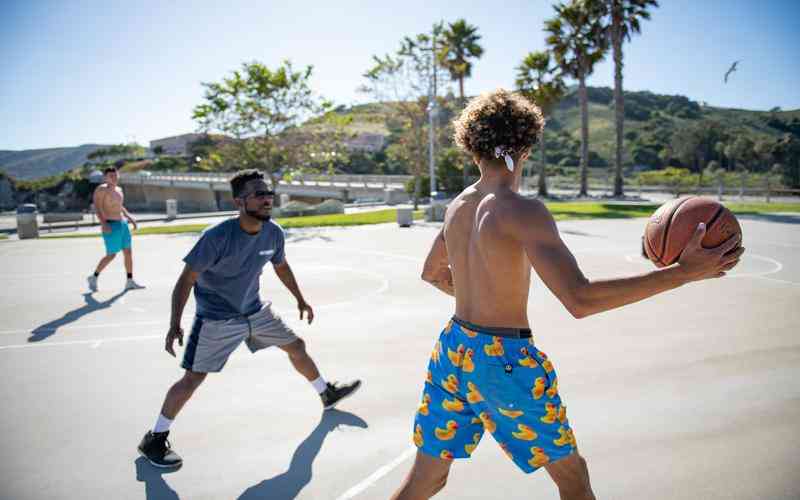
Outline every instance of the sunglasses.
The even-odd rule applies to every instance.
[[[274,197],[275,193],[273,190],[258,190],[251,193],[246,194],[241,197],[242,199],[246,199],[247,197],[252,196],[258,198]]]

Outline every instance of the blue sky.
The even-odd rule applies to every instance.
[[[528,51],[544,49],[543,21],[552,15],[551,1],[523,0],[459,2],[432,0],[406,0],[402,2],[314,1],[303,2],[253,1],[138,2],[6,0],[0,2],[0,112],[0,149],[27,149],[97,143],[146,142],[161,137],[195,130],[190,110],[203,99],[200,82],[218,80],[245,61],[257,60],[273,66],[286,57],[298,65],[314,65],[313,85],[319,92],[340,105],[365,101],[356,91],[373,55],[395,51],[401,37],[425,31],[437,20],[453,21],[462,17],[479,28],[485,52],[465,85],[467,94],[513,84],[514,68]],[[777,105],[785,109],[800,109],[800,61],[796,28],[800,13],[800,0],[661,0],[661,7],[654,10],[652,20],[643,24],[643,33],[625,46],[625,89],[684,95],[717,106],[767,110]],[[592,86],[612,86],[613,68],[608,61],[600,65],[588,82]],[[735,59],[743,60],[727,85],[721,83],[725,71]]]

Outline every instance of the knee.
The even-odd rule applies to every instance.
[[[292,358],[302,358],[307,357],[306,344],[303,339],[298,338],[296,341],[289,345],[286,351],[288,355]]]
[[[178,383],[180,389],[185,392],[192,393],[199,387],[206,377],[206,373],[186,372],[183,378]]]

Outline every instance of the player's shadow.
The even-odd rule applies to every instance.
[[[179,468],[162,469],[151,466],[145,458],[140,457],[135,460],[137,482],[138,481],[145,483],[145,492],[147,500],[178,500],[179,496],[166,482],[162,476],[179,470]]]
[[[363,428],[367,428],[369,424],[361,418],[354,414],[336,410],[328,410],[323,413],[320,422],[307,438],[298,446],[293,455],[288,470],[271,478],[266,479],[244,491],[238,500],[279,499],[283,500],[294,499],[305,486],[312,480],[312,465],[322,446],[324,440],[328,434],[340,426],[351,426]]]
[[[44,340],[56,333],[59,328],[75,321],[86,315],[102,309],[110,308],[114,302],[127,293],[127,290],[123,290],[105,301],[97,301],[90,292],[82,294],[85,302],[83,306],[65,313],[62,317],[48,322],[39,326],[32,330],[27,342],[38,342]]]

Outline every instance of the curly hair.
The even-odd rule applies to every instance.
[[[497,89],[472,99],[454,122],[454,140],[464,150],[485,159],[495,159],[495,148],[499,146],[513,156],[538,143],[544,128],[545,120],[539,107],[521,95],[502,89]]]
[[[264,175],[256,169],[239,170],[230,180],[233,197],[238,198],[241,194],[247,182],[253,180],[264,180]]]

